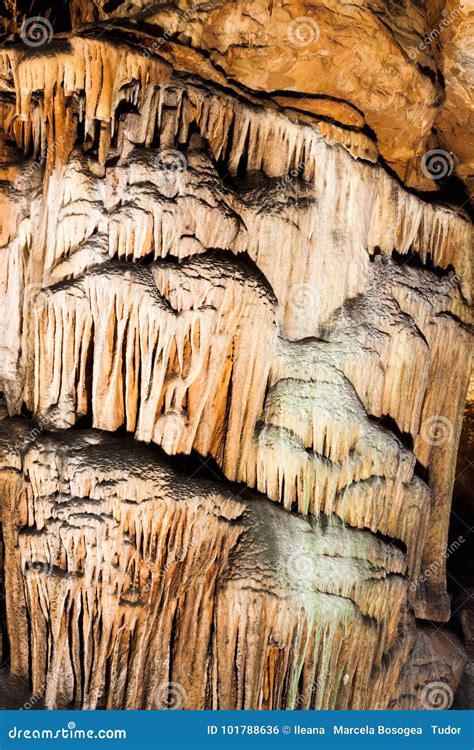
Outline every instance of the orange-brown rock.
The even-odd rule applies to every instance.
[[[445,101],[435,121],[435,127],[444,146],[457,156],[456,173],[467,183],[471,196],[474,191],[474,115],[472,97],[474,78],[472,41],[474,34],[474,5],[467,0],[447,0],[440,21],[440,41],[439,66],[445,82]]]
[[[443,192],[443,204],[421,191],[453,187],[452,175],[469,182],[469,149],[461,144],[460,122],[469,124],[464,5],[458,29],[447,5],[334,2],[114,3],[74,1],[66,10],[14,4],[0,52],[0,501],[5,552],[4,579],[12,670],[48,708],[431,708],[433,684],[450,707],[465,664],[464,648],[448,628],[454,606],[445,580],[468,536],[449,522],[464,404],[470,376],[472,277],[471,227],[461,191]]]
[[[446,149],[446,173],[457,169],[459,176],[468,183],[472,168],[472,147],[465,129],[472,119],[472,67],[469,63],[469,37],[472,33],[468,3],[458,0],[426,3],[424,8],[412,1],[394,4],[386,1],[352,3],[327,0],[323,3],[293,1],[288,3],[247,0],[218,0],[211,3],[196,3],[191,0],[176,0],[166,4],[151,2],[118,3],[113,10],[108,10],[106,1],[94,0],[93,4],[75,0],[72,13],[75,24],[102,21],[105,34],[108,27],[121,28],[138,35],[148,32],[147,45],[152,52],[172,59],[174,64],[188,72],[198,72],[208,78],[225,76],[248,92],[264,92],[283,105],[311,112],[317,120],[328,117],[342,124],[364,128],[373,135],[375,150],[406,184],[428,190],[436,188],[439,175],[439,167],[427,168],[422,159],[429,150]],[[451,150],[455,155],[456,163],[449,160]]]

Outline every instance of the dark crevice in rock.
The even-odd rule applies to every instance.
[[[395,435],[405,448],[412,452],[414,445],[414,441],[413,437],[410,433],[402,432],[394,418],[389,415],[383,415],[379,417],[369,414],[368,417],[371,422],[377,426],[385,429],[394,435]]]
[[[406,266],[420,269],[425,272],[429,271],[434,274],[437,278],[442,278],[455,274],[455,268],[449,264],[446,268],[435,265],[431,254],[428,250],[426,254],[426,259],[422,259],[420,253],[410,249],[405,253],[401,253],[393,248],[390,258],[396,265],[402,267]],[[369,254],[370,261],[375,262],[378,258],[382,258],[382,263],[386,258],[379,247],[375,247]]]

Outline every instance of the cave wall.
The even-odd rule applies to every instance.
[[[84,3],[76,0],[60,11],[46,3],[12,3],[5,9],[0,59],[1,153],[0,174],[0,387],[4,398],[0,426],[0,478],[9,669],[51,708],[414,708],[451,705],[467,659],[447,584],[446,561],[456,540],[449,536],[453,483],[470,371],[471,233],[469,206],[471,151],[460,130],[468,126],[473,112],[464,88],[468,10],[465,4],[307,3]],[[468,532],[453,552],[469,548]]]

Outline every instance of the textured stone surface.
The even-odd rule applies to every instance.
[[[17,3],[0,56],[1,125],[0,202],[0,490],[5,555],[5,588],[12,673],[25,681],[46,707],[119,708],[425,708],[433,684],[441,684],[450,706],[466,660],[462,645],[446,626],[453,610],[446,586],[446,559],[465,544],[449,536],[451,500],[464,404],[469,381],[471,278],[471,228],[459,193],[451,193],[448,206],[406,188],[432,190],[444,182],[426,171],[426,149],[449,148],[442,159],[468,183],[470,153],[462,148],[459,122],[470,122],[457,100],[466,81],[465,6],[459,33],[448,24],[426,44],[425,36],[452,12],[435,2],[429,8],[327,2],[323,5],[300,3],[118,3],[111,18],[104,3],[71,3],[72,23],[52,7],[40,21],[47,38],[35,45],[24,24],[18,42],[13,39],[29,11]],[[461,626],[468,632],[470,620],[463,605]]]
[[[38,690],[46,674],[45,702],[50,707],[78,704],[85,708],[155,708],[168,681],[183,686],[183,708],[292,708],[359,707],[369,691],[373,708],[386,705],[388,687],[396,680],[410,638],[398,639],[397,627],[406,598],[406,560],[403,553],[367,531],[345,528],[335,519],[303,520],[263,500],[239,498],[225,488],[180,476],[152,451],[92,431],[40,436],[31,442],[32,423],[6,421],[1,434],[3,471],[1,475],[7,555],[6,566],[10,634],[23,646],[12,654],[12,671],[28,679],[33,659],[33,690]],[[12,453],[12,432],[17,444]],[[33,637],[28,639],[28,620]],[[17,584],[23,577],[25,590]]]
[[[455,170],[470,188],[473,169],[472,137],[472,106],[470,98],[473,83],[472,50],[472,6],[470,0],[393,3],[389,0],[356,3],[326,0],[322,3],[255,0],[216,0],[207,3],[185,0],[114,3],[113,9],[105,0],[73,0],[61,14],[52,4],[47,14],[57,32],[68,24],[81,29],[90,24],[88,35],[100,37],[119,30],[139,39],[152,54],[169,60],[175,68],[216,81],[230,81],[242,97],[248,92],[269,94],[277,103],[296,112],[310,113],[312,121],[344,142],[349,137],[362,142],[361,153],[367,158],[381,157],[407,185],[429,190],[437,188],[439,175],[448,176]],[[441,161],[422,163],[426,152],[442,149]],[[26,9],[17,15],[17,27],[27,15]]]
[[[472,100],[474,69],[474,4],[469,0],[447,0],[443,11],[445,22],[440,28],[440,41],[439,64],[445,83],[445,102],[437,117],[435,124],[442,143],[457,156],[456,172],[466,182],[471,196],[474,191],[474,114]],[[451,19],[452,23],[446,23]]]

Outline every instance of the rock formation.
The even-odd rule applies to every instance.
[[[458,0],[420,3],[270,2],[69,2],[63,8],[21,1],[5,3],[0,59],[0,391],[0,494],[4,551],[5,653],[12,676],[28,685],[40,706],[123,709],[186,708],[449,708],[468,656],[448,625],[453,610],[446,584],[452,491],[470,368],[471,236],[468,199],[473,173],[472,142],[462,136],[474,116],[467,90],[469,8]],[[472,627],[464,601],[463,628]]]

